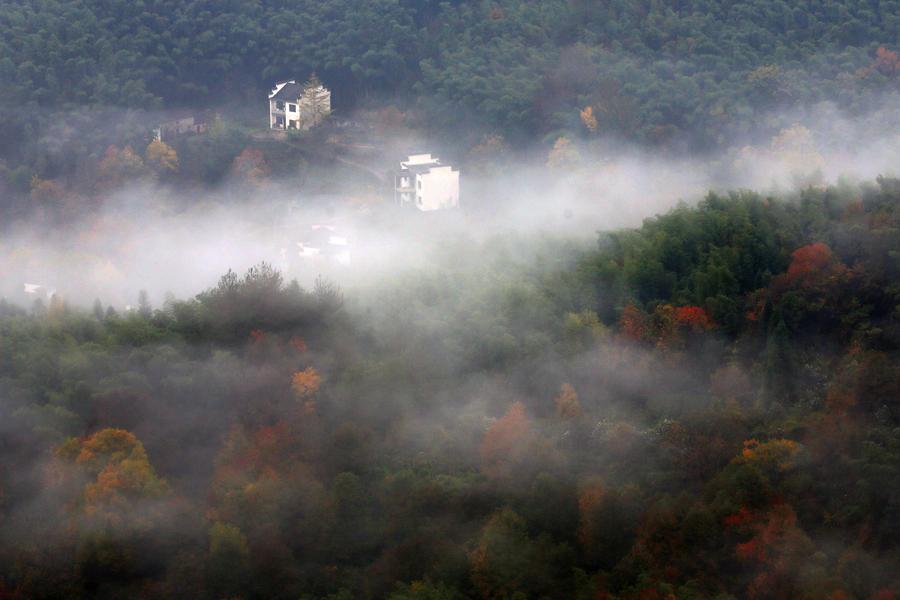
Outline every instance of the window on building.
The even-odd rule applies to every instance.
[[[297,112],[297,105],[295,104],[288,104],[288,108],[289,112]]]
[[[282,101],[276,101],[276,109],[280,110],[284,110],[284,104],[286,104]]]
[[[422,182],[420,178],[418,181],[417,179],[417,185],[418,189],[422,189]]]

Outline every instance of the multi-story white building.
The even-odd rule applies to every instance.
[[[270,128],[285,130],[305,130],[320,124],[331,112],[331,93],[314,75],[307,83],[301,84],[291,80],[276,83],[269,94],[269,104]]]
[[[395,175],[395,200],[402,207],[413,206],[422,211],[431,211],[459,207],[459,171],[448,165],[442,164],[438,158],[428,154],[415,154],[400,162],[400,168]]]

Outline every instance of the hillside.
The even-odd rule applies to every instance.
[[[555,239],[508,236],[452,245],[453,259],[351,295],[322,280],[306,291],[263,264],[240,277],[230,272],[213,288],[192,299],[120,313],[99,303],[89,312],[57,300],[27,310],[0,303],[0,596],[12,598],[372,598],[445,600],[467,598],[827,598],[888,599],[900,593],[898,540],[900,304],[900,181],[884,178],[872,184],[811,189],[781,199],[747,192],[709,196],[695,207],[679,207],[634,229],[602,234],[596,247],[580,247]]]
[[[896,93],[900,63],[897,58],[900,5],[895,0],[807,2],[706,0],[589,2],[580,0],[465,2],[379,0],[357,3],[340,0],[287,2],[271,0],[256,3],[154,0],[148,2],[43,0],[0,3],[0,139],[33,135],[42,129],[42,111],[94,108],[149,109],[255,102],[278,78],[305,77],[315,71],[334,91],[338,107],[344,111],[375,101],[414,111],[418,125],[445,132],[464,126],[531,141],[562,130],[580,130],[579,112],[590,105],[600,123],[597,132],[656,145],[684,142],[697,149],[720,146],[756,127],[760,116],[829,99],[857,112],[881,103],[880,93]]]

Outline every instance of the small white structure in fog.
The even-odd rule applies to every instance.
[[[459,204],[459,171],[448,165],[442,164],[440,159],[429,154],[415,154],[400,162],[400,168],[395,175],[395,200],[402,207],[413,206],[422,211],[430,211],[457,208]]]
[[[45,295],[49,300],[56,294],[56,290],[40,284],[24,283],[23,288],[24,293],[30,295]]]
[[[350,250],[351,244],[349,238],[343,235],[339,235],[336,226],[325,224],[315,224],[310,227],[310,231],[305,235],[305,240],[296,242],[298,250],[296,255],[302,259],[325,259],[333,261],[339,264],[349,264],[351,255]]]
[[[275,84],[268,96],[269,102],[270,128],[278,130],[306,130],[319,124],[331,114],[331,92],[313,75],[309,81],[304,84],[299,83],[295,80],[282,81]]]

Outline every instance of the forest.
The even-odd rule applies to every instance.
[[[884,177],[870,183],[812,187],[779,197],[747,191],[708,195],[694,206],[680,205],[634,228],[604,232],[587,248],[553,236],[500,235],[467,246],[435,268],[414,270],[369,292],[347,292],[323,277],[307,290],[264,262],[241,275],[231,271],[197,297],[152,306],[145,294],[133,311],[71,306],[59,297],[25,308],[3,301],[0,313],[0,598],[233,598],[442,600],[783,598],[885,600],[900,594],[900,310],[900,180]]]
[[[900,15],[900,0],[0,0],[0,600],[890,600],[900,597]],[[460,171],[459,208],[425,213],[396,206],[394,168],[415,152],[431,152]],[[332,90],[335,109],[326,123],[303,132],[268,130],[266,95],[276,80],[314,78]],[[162,124],[189,114],[207,119],[202,131],[163,139]],[[346,265],[312,251],[312,230]]]
[[[803,111],[824,101],[856,115],[884,107],[898,93],[900,4],[895,0],[805,2],[705,0],[602,0],[510,0],[438,2],[434,0],[319,0],[223,2],[169,0],[125,1],[41,0],[32,2],[0,1],[0,159],[10,188],[26,188],[33,174],[48,180],[79,170],[88,156],[96,160],[110,144],[141,150],[147,143],[153,113],[166,109],[212,109],[246,118],[264,128],[265,93],[276,80],[317,74],[333,90],[338,113],[349,116],[358,108],[390,109],[404,122],[435,135],[451,134],[458,145],[471,148],[486,134],[504,137],[517,147],[550,144],[561,135],[620,139],[670,151],[717,151],[742,138],[768,138],[790,124],[777,115]]]

